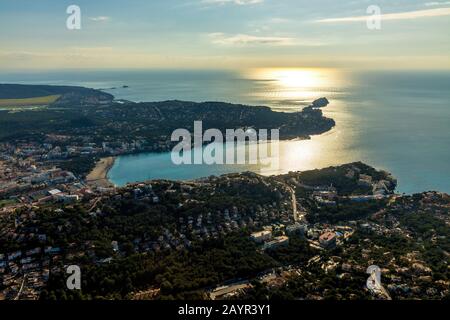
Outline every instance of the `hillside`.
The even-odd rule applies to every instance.
[[[115,98],[111,95],[98,90],[88,88],[73,86],[61,86],[39,85],[5,84],[0,84],[0,106],[13,107],[21,106],[44,105],[55,105],[61,107],[80,105],[84,105],[88,106],[111,102]]]
[[[62,95],[72,93],[87,95],[98,94],[107,95],[112,97],[111,95],[101,92],[97,90],[87,88],[74,86],[64,86],[42,85],[33,85],[11,84],[0,84],[0,99],[22,99],[58,95]]]

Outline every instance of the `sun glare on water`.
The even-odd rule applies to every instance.
[[[341,152],[345,146],[351,143],[353,137],[341,135],[340,125],[351,120],[340,117],[340,109],[345,107],[340,98],[343,87],[351,81],[342,72],[333,69],[275,68],[262,68],[248,71],[244,76],[248,79],[253,80],[258,89],[250,93],[253,98],[260,99],[263,105],[268,105],[277,111],[292,112],[298,112],[318,98],[327,97],[331,102],[330,106],[323,109],[324,114],[336,120],[338,125],[329,132],[319,135],[313,136],[311,140],[281,141],[280,146],[279,163],[281,168],[269,174],[279,174],[291,171],[306,170],[324,167],[335,164],[348,162],[357,156],[348,152]]]
[[[315,70],[299,69],[276,69],[274,70],[267,70],[265,71],[268,76],[276,81],[281,87],[288,88],[305,88],[320,87],[323,83],[323,78],[320,77],[320,72]]]
[[[259,89],[249,94],[255,98],[271,102],[273,108],[286,107],[284,104],[306,104],[318,98],[325,93],[329,91],[334,91],[333,89],[340,81],[338,73],[332,69],[312,69],[290,68],[261,68],[247,71],[244,75],[245,78],[253,80],[258,84]],[[263,88],[261,91],[261,85]]]

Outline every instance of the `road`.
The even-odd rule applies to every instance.
[[[295,222],[298,222],[299,218],[298,215],[297,206],[297,202],[295,190],[292,187],[288,186],[291,192],[292,202],[293,213],[293,217]]]
[[[377,294],[379,294],[385,296],[388,300],[392,300],[391,296],[389,294],[382,284],[380,280],[380,276],[377,269],[374,269],[370,274],[370,276],[367,281],[367,288],[371,291]]]
[[[297,206],[297,202],[295,190],[289,185],[287,183],[280,181],[275,181],[280,184],[284,187],[288,189],[291,193],[292,210],[293,218],[294,222],[298,222],[300,220],[298,216]]]
[[[19,300],[20,298],[20,296],[23,290],[26,279],[26,277],[24,276],[19,290],[15,298],[13,299],[15,300]]]

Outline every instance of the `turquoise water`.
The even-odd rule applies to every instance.
[[[118,87],[109,91],[117,97],[137,101],[155,101],[175,99],[197,101],[221,101],[262,105],[267,105],[278,111],[295,111],[314,99],[326,95],[332,104],[324,110],[326,115],[336,120],[337,126],[332,131],[308,141],[296,141],[282,142],[280,150],[280,169],[269,173],[282,173],[294,170],[305,170],[361,160],[369,164],[392,172],[399,180],[398,191],[409,193],[431,190],[437,190],[450,193],[450,130],[450,73],[438,72],[377,72],[353,73],[326,70],[318,72],[233,72],[211,71],[145,71],[125,72],[113,71],[91,72],[61,72],[49,74],[0,74],[0,82],[83,85],[98,88]],[[108,176],[116,184],[159,178],[176,179],[189,179],[250,169],[258,172],[258,166],[174,166],[169,154],[149,154],[120,157]],[[130,88],[120,88],[127,84]]]

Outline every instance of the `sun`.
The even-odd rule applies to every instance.
[[[329,92],[332,92],[334,88],[342,84],[342,76],[336,69],[320,68],[256,68],[247,70],[242,74],[245,79],[253,80],[260,86],[265,88],[257,94],[254,91],[248,94],[260,97],[271,101],[278,106],[280,101],[294,101],[307,103],[311,102]]]
[[[320,78],[317,72],[310,70],[287,69],[287,70],[278,70],[273,71],[273,76],[279,83],[282,87],[289,88],[307,88],[316,87],[321,84]]]
[[[326,85],[327,79],[326,73],[322,70],[318,69],[310,69],[288,68],[265,68],[256,70],[253,74],[254,78],[275,81],[280,88],[290,89],[299,88],[311,88],[322,87]]]

